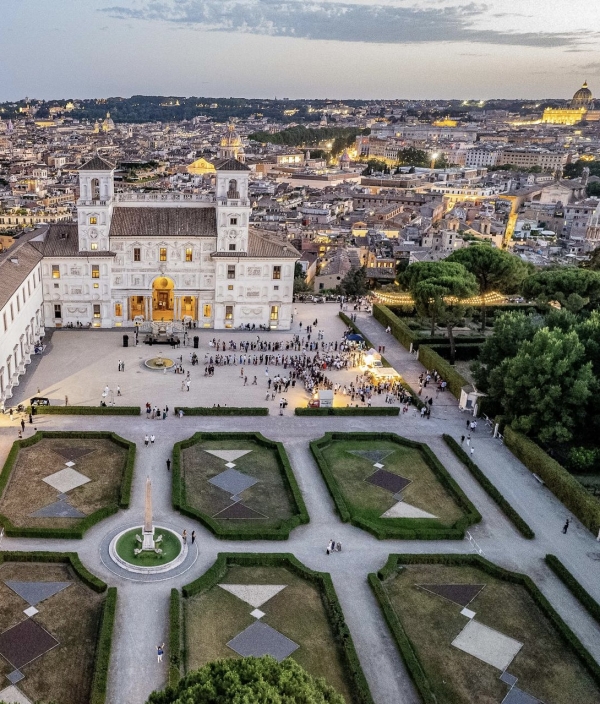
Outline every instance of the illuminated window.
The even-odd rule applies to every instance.
[[[281,266],[273,266],[273,273],[272,278],[277,280],[281,279]]]
[[[185,253],[185,260],[186,262],[190,262],[193,261],[193,255],[192,248],[186,248]]]
[[[228,245],[229,251],[235,251],[236,249],[236,244],[234,243]]]
[[[203,307],[203,316],[204,318],[208,318],[212,317],[212,306],[209,304],[205,304]]]
[[[279,306],[272,306],[271,308],[270,319],[274,321],[278,320],[278,316]]]
[[[115,303],[114,310],[115,311],[114,313],[116,317],[121,317],[122,315],[122,304],[120,303]]]
[[[97,217],[90,217],[89,220],[89,224],[92,225],[96,225],[97,223]]]
[[[94,279],[100,278],[100,270],[99,265],[92,265],[92,274],[91,274]]]
[[[97,250],[98,248],[98,244],[96,243],[91,243],[90,245],[90,249],[93,251]]]
[[[94,304],[93,307],[93,317],[95,318],[99,318],[101,317],[100,312],[100,305],[98,304]]]
[[[163,262],[166,262],[167,260],[167,249],[165,248],[160,248],[159,255],[159,260]]]
[[[225,311],[225,320],[229,320],[233,319],[233,306],[226,306]]]
[[[98,289],[99,287],[99,283],[94,283],[93,286],[94,289]]]
[[[56,319],[60,319],[62,318],[61,305],[59,304],[55,304],[54,307],[54,318]]]
[[[52,278],[57,279],[61,278],[60,277],[60,270],[59,265],[52,265]]]
[[[227,270],[227,278],[230,279],[235,279],[235,265],[228,265]]]
[[[133,259],[136,263],[141,261],[141,248],[134,248],[133,253]]]
[[[232,291],[234,288],[234,286],[232,285],[228,285],[228,290]]]

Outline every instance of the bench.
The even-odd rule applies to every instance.
[[[538,482],[542,485],[546,485],[545,484],[544,480],[535,473],[533,473],[533,476],[537,482]]]

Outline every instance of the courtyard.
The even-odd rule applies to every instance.
[[[1,550],[75,552],[90,571],[119,591],[108,683],[108,703],[143,704],[151,691],[167,685],[169,650],[163,664],[156,664],[156,645],[169,641],[169,602],[171,589],[180,589],[206,574],[221,553],[289,553],[308,569],[329,574],[375,703],[415,704],[420,700],[366,578],[381,568],[391,553],[482,554],[503,568],[528,574],[596,661],[600,660],[600,628],[542,561],[546,553],[556,554],[594,598],[600,601],[600,548],[592,535],[575,520],[566,536],[560,532],[568,512],[481,423],[472,439],[475,460],[498,489],[536,532],[536,540],[524,540],[444,443],[443,432],[459,440],[466,422],[449,393],[434,396],[431,417],[425,421],[412,411],[396,417],[294,417],[290,411],[310,398],[302,386],[288,390],[286,415],[279,416],[279,396],[266,402],[267,385],[264,365],[251,366],[246,387],[238,366],[216,366],[214,377],[204,377],[204,354],[210,354],[212,338],[281,341],[300,333],[299,321],[324,331],[325,342],[339,342],[345,329],[336,304],[300,305],[292,333],[200,332],[199,366],[187,364],[192,347],[160,350],[167,356],[184,356],[184,376],[142,369],[143,359],[156,355],[157,348],[120,346],[125,331],[55,331],[46,351],[21,378],[13,403],[24,402],[39,391],[55,404],[92,405],[99,405],[105,385],[115,392],[115,404],[142,406],[141,416],[34,415],[31,426],[25,417],[25,439],[35,431],[112,431],[138,446],[129,507],[91,527],[81,540],[2,537]],[[483,518],[469,528],[464,540],[380,540],[355,526],[341,521],[309,446],[326,433],[392,433],[428,445]],[[216,536],[199,521],[172,508],[172,471],[166,467],[174,446],[199,432],[260,433],[271,441],[282,442],[311,521],[295,528],[285,542],[257,539],[240,541]],[[134,581],[107,568],[100,548],[107,535],[139,525],[143,517],[146,476],[152,478],[154,521],[178,533],[195,531],[199,557],[183,572],[152,581]],[[285,598],[293,583],[286,574],[269,574],[269,568],[234,567],[241,572],[218,582],[287,586],[261,609],[267,615],[265,623],[299,646],[291,655],[317,675],[320,649],[329,636],[325,627],[313,644],[304,637],[293,610],[303,603],[310,615],[314,597]],[[211,656],[236,654],[226,645],[251,624],[252,606],[218,586],[205,592],[228,600],[228,605],[194,621],[199,639],[207,639],[205,627],[216,631],[220,619],[230,621],[226,635],[212,645]],[[414,388],[423,367],[369,316],[359,312],[356,323],[375,345],[386,345],[385,356]],[[219,405],[269,407],[271,415],[254,417],[168,416],[154,421],[143,412],[146,402],[161,407]],[[4,462],[20,428],[18,416],[0,415],[0,463]],[[332,655],[329,681],[343,693],[349,692],[344,666]],[[525,636],[498,621],[481,622],[523,644]],[[330,372],[333,383],[356,383],[357,370]],[[409,503],[438,516],[443,504],[420,504],[416,492]],[[433,607],[446,605],[441,596],[417,595]],[[325,550],[330,540],[342,543],[342,551],[328,555]],[[181,380],[190,370],[191,391],[181,391]],[[185,667],[205,662],[197,650]],[[38,693],[15,684],[33,702]],[[155,442],[144,448],[145,435],[155,434]],[[59,656],[60,645],[43,657]],[[125,372],[118,372],[118,360],[125,361]],[[373,403],[385,404],[385,398],[375,396]],[[117,384],[121,387],[122,401],[116,396]],[[191,605],[200,595],[184,599]],[[53,628],[47,630],[63,645]],[[532,689],[540,697],[545,689]]]

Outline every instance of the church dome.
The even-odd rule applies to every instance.
[[[220,145],[222,147],[241,147],[242,143],[239,135],[235,132],[235,128],[234,124],[230,122],[228,125],[228,129],[226,133],[221,140]]]
[[[571,102],[571,108],[588,108],[591,104],[593,100],[592,93],[588,87],[587,82],[584,82],[583,86],[575,93]]]

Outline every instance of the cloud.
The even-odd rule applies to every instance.
[[[411,6],[355,4],[322,0],[144,0],[140,8],[114,6],[100,10],[115,18],[163,21],[210,31],[246,33],[282,37],[382,44],[464,42],[533,47],[572,47],[597,38],[596,33],[509,32],[475,27],[473,23],[487,14],[487,5],[471,3],[449,7],[430,8]]]

